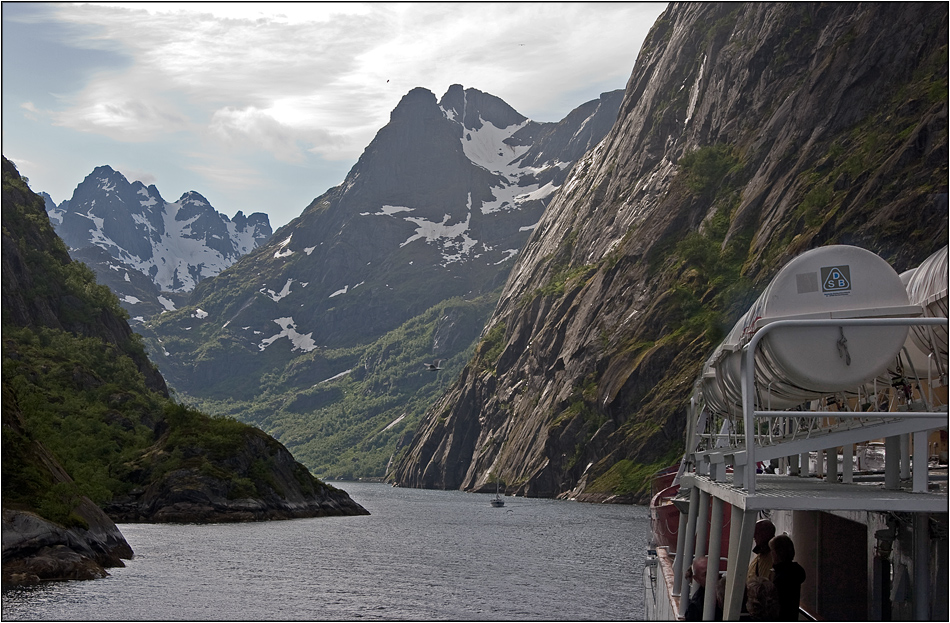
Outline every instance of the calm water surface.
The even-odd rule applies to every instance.
[[[580,620],[643,619],[641,573],[649,529],[647,508],[506,497],[505,508],[491,508],[487,494],[392,488],[386,484],[334,483],[371,512],[370,516],[219,525],[123,524],[119,526],[136,555],[125,568],[111,569],[109,578],[95,581],[58,583],[3,592],[3,620],[396,620]]]

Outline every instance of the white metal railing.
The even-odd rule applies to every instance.
[[[757,330],[743,349],[740,366],[745,461],[734,464],[734,483],[745,488],[749,495],[755,495],[757,418],[781,417],[790,418],[815,417],[816,411],[776,411],[755,409],[754,360],[755,351],[760,341],[771,331],[789,327],[837,327],[860,326],[864,327],[885,326],[927,326],[948,325],[948,318],[915,317],[908,318],[798,319],[779,320],[766,324]],[[926,435],[927,431],[947,425],[947,415],[930,411],[909,411],[874,411],[852,412],[844,411],[826,412],[829,417],[845,418],[849,417],[898,421],[902,422],[919,419],[912,427],[915,460],[915,465],[920,465],[919,458],[923,457],[924,469],[914,469],[913,491],[926,491],[927,483],[926,456],[927,452]]]

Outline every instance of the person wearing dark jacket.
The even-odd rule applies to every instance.
[[[698,621],[703,619],[704,604],[707,579],[708,558],[704,556],[695,559],[686,573],[686,582],[688,583],[695,580],[699,586],[698,590],[691,596],[685,613],[683,618],[688,621]],[[713,620],[722,620],[722,612],[721,605],[717,602]],[[716,572],[714,577],[718,577],[718,572]]]
[[[769,544],[773,559],[773,582],[776,587],[779,605],[778,620],[798,620],[801,590],[801,586],[807,576],[804,570],[794,559],[795,553],[794,545],[790,537],[784,534],[772,538]]]

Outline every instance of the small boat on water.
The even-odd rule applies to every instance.
[[[858,247],[835,245],[811,250],[790,261],[709,357],[693,387],[687,419],[686,451],[680,463],[655,474],[650,508],[652,535],[643,572],[646,619],[681,621],[699,586],[685,574],[695,558],[719,559],[724,591],[708,590],[697,604],[708,621],[720,610],[725,621],[749,617],[742,609],[756,521],[767,518],[794,542],[796,562],[806,571],[799,602],[799,620],[948,620],[948,518],[947,445],[948,413],[948,249],[943,247],[915,269],[900,276],[879,256]]]
[[[496,479],[496,493],[494,498],[492,498],[490,502],[492,507],[502,507],[506,504],[503,498],[500,494],[500,481]]]

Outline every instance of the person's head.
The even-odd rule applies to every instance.
[[[769,552],[769,542],[775,537],[776,529],[773,523],[767,519],[761,519],[755,525],[753,538],[755,543],[753,552],[757,554],[763,554]]]
[[[699,585],[705,587],[706,583],[707,568],[708,560],[706,556],[695,558],[687,573],[687,579],[695,580]]]
[[[769,542],[769,546],[773,553],[773,563],[788,562],[794,560],[795,554],[795,550],[793,542],[788,535],[784,534],[775,537]]]
[[[751,618],[755,620],[773,620],[779,615],[779,607],[777,590],[773,582],[764,577],[756,577],[748,582],[746,589],[746,607]]]

